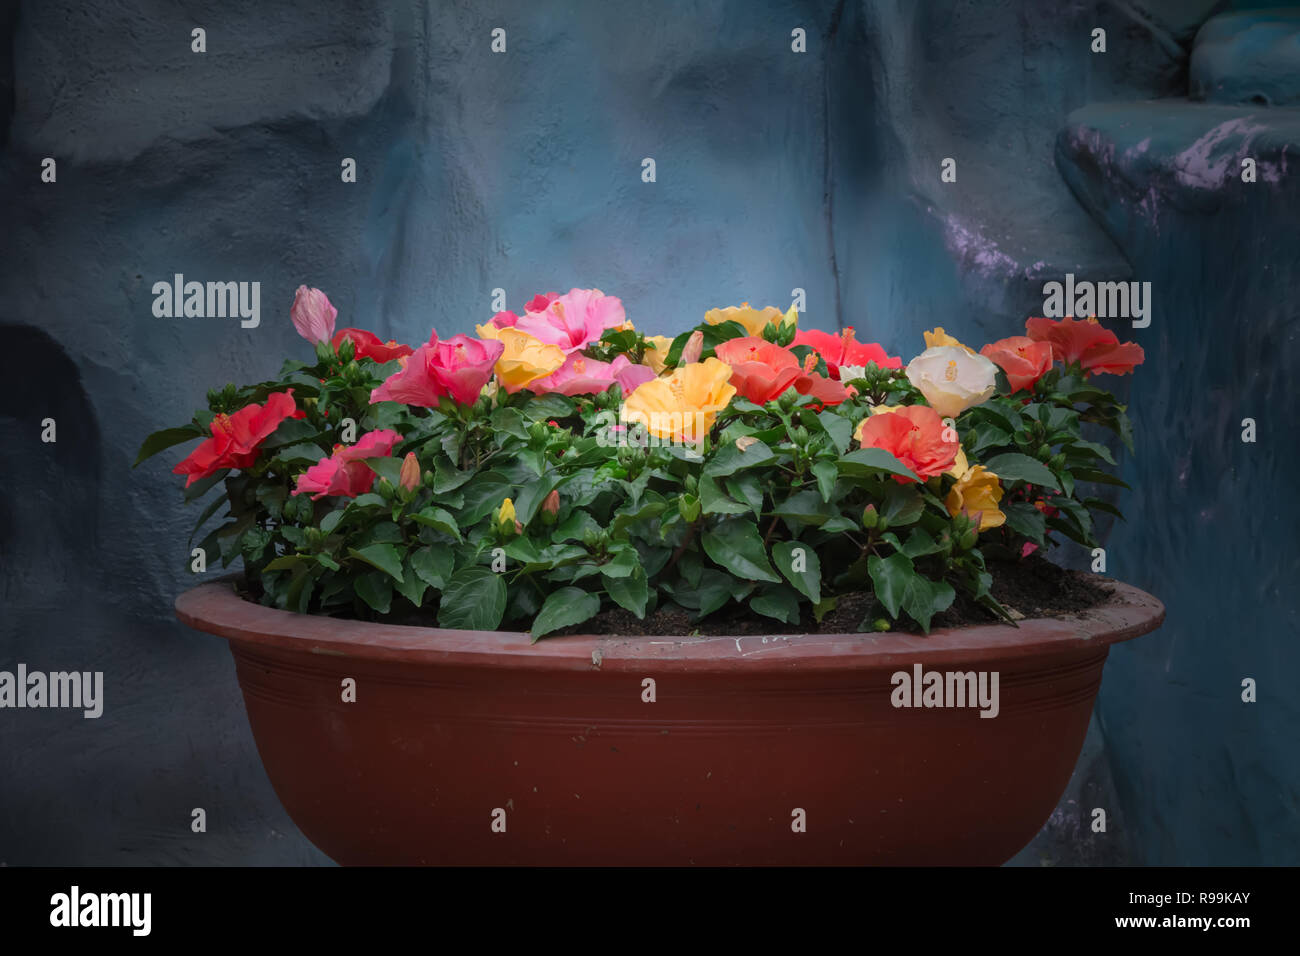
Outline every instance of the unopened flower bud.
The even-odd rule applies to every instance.
[[[408,452],[403,461],[399,476],[399,483],[402,488],[408,491],[413,491],[419,484],[421,479],[419,463],[414,452]]]
[[[541,506],[540,513],[545,523],[549,524],[554,522],[558,513],[560,505],[560,498],[558,490],[552,490],[546,497]]]
[[[326,294],[319,290],[302,285],[296,290],[295,297],[291,310],[291,319],[299,334],[309,342],[328,345],[334,333],[337,309],[332,306]],[[333,347],[329,345],[329,354],[332,359],[334,352]]]
[[[874,504],[868,504],[863,512],[862,521],[864,527],[868,530],[873,530],[877,528],[881,520],[878,512]]]
[[[700,514],[701,508],[701,504],[699,500],[695,495],[689,494],[683,494],[678,499],[678,507],[679,513],[683,519],[689,523],[697,520]]]
[[[690,364],[699,362],[703,349],[703,331],[697,330],[692,333],[682,351],[681,356],[681,364]]]

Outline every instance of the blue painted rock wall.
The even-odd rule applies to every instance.
[[[56,712],[4,711],[0,725],[0,863],[325,863],[281,812],[257,760],[225,644],[176,625],[170,601],[188,583],[185,542],[193,518],[163,460],[129,470],[143,434],[186,418],[212,384],[260,379],[306,348],[286,319],[296,285],[325,288],[348,323],[408,342],[473,329],[499,286],[514,306],[535,292],[591,284],[622,297],[639,326],[675,333],[718,304],[787,304],[795,287],[807,292],[806,323],[826,329],[852,325],[907,359],[921,349],[920,330],[940,325],[973,342],[1015,334],[1041,306],[1043,282],[1070,272],[1096,280],[1149,278],[1158,290],[1153,326],[1133,333],[1150,357],[1130,386],[1141,453],[1126,465],[1133,519],[1109,540],[1111,572],[1159,594],[1171,607],[1165,630],[1112,656],[1093,733],[1063,806],[1020,862],[1296,862],[1296,717],[1277,676],[1295,671],[1295,500],[1284,480],[1297,455],[1283,437],[1296,412],[1286,377],[1295,360],[1296,130],[1284,110],[1187,104],[1195,41],[1217,0],[1142,0],[1130,4],[933,0],[726,0],[672,10],[593,0],[556,7],[500,0],[464,5],[346,0],[274,7],[248,0],[184,6],[139,0],[13,3],[0,13],[1,313],[11,386],[0,400],[1,665],[105,670],[109,703],[98,721]],[[235,320],[154,318],[151,285],[178,272],[191,279],[260,281],[262,325],[244,330]],[[1260,149],[1260,178],[1251,192],[1220,176],[1241,149]],[[1244,57],[1214,57],[1216,90],[1250,90]],[[1114,809],[1108,835],[1079,824],[1097,804]],[[1266,676],[1258,706],[1239,702],[1238,680]],[[1251,414],[1261,423],[1259,443],[1241,445],[1236,422]],[[58,444],[40,444],[39,421],[57,419]],[[191,808],[208,810],[208,834],[190,832]],[[1089,52],[1093,28],[1107,29],[1107,53]],[[57,159],[57,183],[40,182],[42,158]],[[507,54],[489,50],[494,27],[507,29]],[[357,183],[340,182],[342,158],[357,160]],[[207,30],[207,53],[190,52],[193,27]],[[1270,52],[1270,91],[1289,73]],[[957,182],[940,182],[942,159],[957,160]],[[792,29],[807,31],[807,54],[791,52]],[[644,158],[656,160],[656,183],[641,181]]]

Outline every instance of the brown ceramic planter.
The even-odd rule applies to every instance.
[[[1109,645],[1155,630],[1165,617],[1162,603],[1142,591],[1117,583],[1110,603],[1078,617],[943,631],[924,637],[893,633],[722,638],[551,637],[531,646],[526,635],[366,624],[278,611],[241,600],[224,581],[193,588],[175,602],[181,621],[229,639],[260,757],[282,803],[306,836],[332,858],[344,864],[788,864],[1000,864],[1033,838],[1059,801],[1080,752]],[[999,672],[999,714],[990,720],[972,708],[894,708],[891,674],[923,670]],[[343,679],[356,679],[356,702],[342,702]],[[645,678],[655,680],[655,702],[642,701]],[[805,833],[791,828],[798,808],[806,815]],[[505,833],[492,829],[497,810],[504,811]]]

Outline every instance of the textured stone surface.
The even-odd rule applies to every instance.
[[[1221,103],[1246,103],[1278,106],[1300,104],[1300,9],[1243,12],[1214,17],[1201,28],[1196,37],[1190,63],[1189,81],[1191,98]]]
[[[1300,111],[1157,102],[1087,107],[1072,114],[1058,142],[1058,160],[1067,181],[1153,288],[1157,319],[1141,335],[1149,358],[1132,383],[1130,410],[1141,438],[1140,453],[1124,461],[1123,477],[1134,487],[1125,509],[1132,519],[1114,530],[1108,548],[1109,572],[1147,588],[1165,601],[1169,615],[1160,633],[1113,649],[1097,708],[1129,824],[1139,835],[1142,860],[1157,864],[1294,864],[1300,857],[1300,833],[1295,810],[1300,783],[1295,741],[1300,712],[1287,675],[1300,671],[1294,584],[1300,576],[1300,541],[1295,532],[1294,476],[1298,459],[1294,437],[1300,279],[1300,180],[1295,160],[1300,144]],[[1241,682],[1249,676],[1260,684],[1260,703],[1243,704]],[[1241,158],[1257,160],[1258,181],[1243,183]],[[1257,421],[1258,443],[1242,443],[1242,420]]]
[[[306,348],[285,317],[299,282],[326,288],[345,321],[406,341],[469,330],[488,316],[494,287],[515,306],[536,291],[592,284],[619,296],[642,327],[678,332],[717,304],[787,304],[793,288],[807,290],[807,325],[855,325],[909,359],[935,323],[973,342],[1016,333],[1041,303],[1041,282],[1069,271],[1097,280],[1132,276],[1157,282],[1156,321],[1137,337],[1152,358],[1132,384],[1142,457],[1128,467],[1137,519],[1117,531],[1109,571],[1166,599],[1171,625],[1111,657],[1101,713],[1063,806],[1021,862],[1294,862],[1295,761],[1282,747],[1296,714],[1234,705],[1237,674],[1279,675],[1296,663],[1276,633],[1296,625],[1280,591],[1296,552],[1275,549],[1266,501],[1288,501],[1278,445],[1232,445],[1234,426],[1249,408],[1275,443],[1296,415],[1283,382],[1294,360],[1295,136],[1286,112],[1162,103],[1074,112],[1089,103],[1185,96],[1191,40],[1218,0],[1067,3],[935,0],[729,0],[663,12],[596,0],[565,4],[323,1],[308,5],[45,1],[0,8],[0,322],[14,365],[0,408],[0,595],[0,664],[105,670],[109,708],[98,722],[55,712],[5,711],[1,728],[0,863],[325,862],[283,815],[259,765],[224,644],[176,625],[170,601],[188,582],[185,541],[198,509],[183,507],[168,453],[133,472],[128,468],[145,433],[187,418],[211,384],[260,379]],[[153,318],[151,285],[178,272],[199,280],[261,281],[263,324]],[[1092,838],[1075,813],[1096,797],[1120,802],[1121,832]],[[1230,177],[1244,149],[1259,158],[1260,188],[1246,193]],[[35,437],[46,414],[59,420],[59,444],[46,447]],[[193,807],[209,810],[209,834],[189,832]],[[57,184],[39,182],[42,157],[58,158]],[[508,54],[490,53],[490,30],[507,28]],[[1107,29],[1108,53],[1089,53],[1090,30]],[[357,159],[358,183],[339,182],[341,158]],[[1212,400],[1196,410],[1186,397],[1204,379]],[[1237,601],[1249,608],[1239,633],[1224,608]],[[189,51],[193,27],[207,29],[207,54]],[[939,181],[941,159],[957,159],[957,183]],[[790,52],[793,28],[807,30],[808,54]],[[642,158],[657,160],[657,183],[640,181]]]

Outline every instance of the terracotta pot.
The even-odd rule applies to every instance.
[[[195,587],[176,600],[177,615],[185,624],[229,639],[256,744],[278,797],[304,834],[333,859],[344,864],[716,865],[739,864],[1000,864],[1034,837],[1060,799],[1080,752],[1110,644],[1153,631],[1165,617],[1162,603],[1140,590],[1116,582],[1110,602],[1080,616],[935,632],[928,637],[894,633],[723,638],[559,637],[530,644],[527,635],[367,624],[279,611],[241,600],[227,581]],[[915,664],[927,671],[998,673],[998,714],[990,719],[972,707],[896,707],[895,673],[913,674]],[[342,700],[345,678],[356,681],[355,703]],[[654,680],[654,702],[644,701],[646,678]]]

